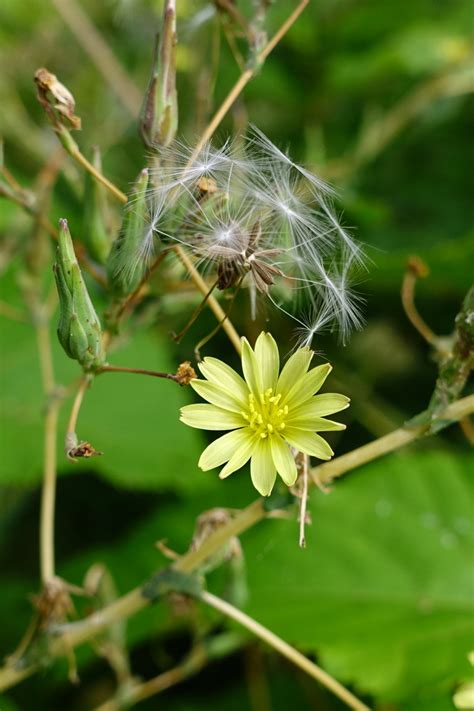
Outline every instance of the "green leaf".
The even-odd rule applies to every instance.
[[[330,496],[314,492],[310,506],[313,522],[307,529],[307,548],[298,549],[296,524],[286,521],[268,522],[255,529],[245,550],[251,595],[248,612],[259,621],[306,652],[318,652],[324,666],[340,680],[355,684],[359,689],[390,700],[410,699],[419,693],[439,694],[450,689],[468,671],[467,654],[472,647],[474,599],[474,582],[471,565],[473,536],[472,526],[473,486],[467,459],[455,459],[447,453],[436,451],[394,456],[366,467],[336,484]]]

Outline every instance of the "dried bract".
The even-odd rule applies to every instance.
[[[71,129],[77,130],[81,130],[81,119],[74,114],[75,108],[75,101],[73,95],[62,83],[58,81],[57,77],[45,68],[41,68],[36,71],[34,78],[37,86],[38,95],[38,99],[55,128],[62,124]]]

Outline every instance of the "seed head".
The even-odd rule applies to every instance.
[[[352,329],[360,325],[360,298],[352,292],[353,277],[364,262],[363,251],[340,222],[333,206],[335,195],[333,189],[322,180],[294,162],[255,127],[245,141],[224,143],[219,149],[206,143],[195,156],[191,146],[175,142],[161,152],[160,166],[151,176],[149,193],[150,217],[154,232],[159,233],[165,242],[178,242],[193,255],[200,270],[215,280],[220,289],[229,289],[241,284],[274,303],[303,326],[300,314],[310,309],[315,315],[314,324],[330,322],[339,329],[344,342]],[[287,294],[292,304],[288,309],[283,305]],[[311,328],[302,340],[307,341]]]

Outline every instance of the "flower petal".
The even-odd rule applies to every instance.
[[[189,426],[200,429],[215,430],[231,430],[237,428],[244,427],[248,424],[241,414],[228,411],[214,405],[198,403],[182,407],[181,410],[180,420]]]
[[[258,440],[251,460],[251,478],[254,486],[262,496],[266,496],[270,495],[274,485],[276,477],[276,472],[271,453],[270,437]]]
[[[190,382],[191,387],[203,398],[212,404],[232,412],[240,413],[242,410],[242,403],[233,394],[219,386],[207,381],[194,378]]]
[[[257,444],[258,444],[259,438],[254,435],[253,437],[247,437],[245,441],[239,447],[219,474],[219,478],[223,479],[231,474],[245,465],[252,455]]]
[[[330,460],[334,453],[326,441],[321,437],[314,433],[291,427],[286,427],[284,431],[284,437],[293,447],[306,454],[311,455],[323,460]]]
[[[260,375],[263,391],[271,388],[275,391],[279,370],[279,354],[277,345],[270,333],[262,332],[257,339],[255,346],[255,355],[260,371]]]
[[[287,418],[286,421],[287,425],[293,427],[304,430],[313,431],[336,431],[345,429],[347,425],[330,420],[305,414],[302,414],[296,417],[292,416]],[[305,406],[303,405],[299,409],[303,410]]]
[[[296,408],[290,410],[289,416],[292,420],[300,417],[315,418],[319,418],[336,413],[349,407],[350,399],[343,395],[335,393],[324,393],[313,397],[312,399],[300,405]]]
[[[258,400],[260,395],[263,391],[259,367],[255,354],[250,345],[247,339],[243,336],[242,341],[242,352],[241,356],[242,360],[242,367],[245,380],[248,386],[256,399]]]
[[[296,382],[289,392],[286,398],[282,398],[281,405],[287,405],[292,410],[311,398],[321,387],[332,369],[332,367],[328,362],[312,369]]]
[[[279,474],[287,486],[291,486],[295,483],[297,476],[297,469],[295,460],[287,444],[278,436],[271,436],[271,452],[273,461],[278,474]]]
[[[230,459],[237,450],[248,441],[249,437],[253,437],[254,431],[248,427],[229,432],[220,437],[209,445],[203,452],[199,460],[198,465],[202,470],[206,471],[220,466]]]
[[[294,385],[297,382],[305,375],[314,353],[308,348],[303,348],[296,351],[289,359],[283,368],[277,383],[277,393],[281,393],[283,401],[287,395]]]
[[[222,387],[231,393],[242,402],[243,407],[248,405],[248,399],[249,389],[242,377],[232,368],[222,361],[216,358],[210,357],[205,357],[203,361],[198,364],[199,369],[206,379],[213,384]]]

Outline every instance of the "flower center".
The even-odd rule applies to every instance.
[[[273,389],[269,388],[257,398],[252,394],[249,394],[248,403],[248,410],[241,412],[242,416],[249,422],[249,426],[254,430],[256,435],[260,436],[263,439],[274,434],[280,434],[285,427],[285,419],[288,414],[288,406],[280,407],[281,394],[274,394]]]

